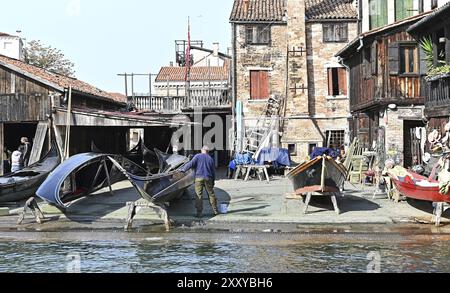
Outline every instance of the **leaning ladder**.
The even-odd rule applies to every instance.
[[[244,148],[244,151],[253,155],[254,158],[258,157],[261,151],[267,144],[274,132],[279,130],[275,128],[278,119],[279,113],[281,106],[281,101],[278,99],[273,97],[268,100],[266,109],[258,119],[256,127],[252,129],[248,136],[246,136]]]

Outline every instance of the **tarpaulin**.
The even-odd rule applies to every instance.
[[[259,155],[257,162],[258,165],[264,165],[266,162],[271,163],[277,168],[285,166],[290,167],[291,165],[291,160],[290,155],[288,149],[276,148],[266,148],[262,149]]]
[[[339,157],[340,156],[340,152],[337,150],[332,149],[328,148],[317,148],[319,147],[315,148],[311,156],[311,160],[313,160],[318,157],[323,156],[327,156],[331,157],[335,159]]]

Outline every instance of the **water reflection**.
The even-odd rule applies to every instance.
[[[389,236],[381,237],[379,235],[343,238],[335,235],[309,237],[298,235],[285,236],[253,235],[181,235],[136,237],[131,239],[107,240],[74,240],[66,241],[62,240],[14,241],[0,238],[0,272],[66,272],[66,258],[69,253],[79,253],[81,257],[81,272],[95,272],[168,273],[172,272],[183,273],[224,273],[228,272],[243,273],[250,273],[346,272],[366,272],[368,264],[367,255],[372,252],[381,252],[381,272],[450,272],[450,245],[447,238],[432,236],[422,239],[411,239],[403,236],[393,237]]]

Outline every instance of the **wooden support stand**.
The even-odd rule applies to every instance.
[[[338,216],[339,214],[340,216],[341,212],[338,203],[337,198],[338,196],[342,196],[342,194],[337,192],[335,193],[330,193],[332,203],[333,203],[334,210]],[[305,215],[308,213],[309,206],[313,195],[313,193],[309,192],[311,193],[307,193],[306,199],[305,202],[305,206],[303,211]]]
[[[433,203],[434,207],[434,212],[433,212],[435,220],[435,223],[436,227],[439,227],[441,223],[443,213],[447,210],[450,209],[450,206],[446,203],[442,203]]]
[[[129,231],[132,229],[133,221],[139,210],[140,209],[144,208],[148,208],[152,209],[164,220],[166,231],[169,232],[171,227],[170,222],[170,220],[167,212],[166,209],[160,206],[145,200],[140,200],[142,201],[132,202],[128,202],[127,205],[129,207],[128,214],[126,222],[125,231]]]
[[[30,211],[33,215],[35,219],[35,220],[38,224],[42,224],[42,223],[45,219],[45,218],[37,203],[36,199],[32,196],[26,203],[20,216],[18,220],[17,225],[21,225],[23,222],[25,218],[28,211]]]

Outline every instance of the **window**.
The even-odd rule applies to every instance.
[[[399,74],[418,74],[419,70],[419,59],[418,50],[417,46],[413,45],[400,45],[399,50],[399,59],[400,63]]]
[[[345,131],[344,131],[338,130],[340,131],[328,131],[326,132],[326,136],[327,140],[325,144],[328,148],[336,149],[340,149],[345,146]]]
[[[347,73],[345,69],[346,68],[329,68],[328,71],[328,95],[331,96],[340,96],[347,95]]]
[[[388,7],[387,0],[369,0],[369,13],[370,25],[370,29],[373,29],[384,26],[388,23]]]
[[[348,40],[348,23],[338,23],[336,24],[323,24],[323,41],[326,42],[347,42]]]
[[[292,156],[297,156],[297,145],[295,144],[289,144],[288,147],[289,154]]]
[[[399,21],[412,16],[414,15],[413,0],[395,0],[395,11],[396,21]]]
[[[255,45],[269,45],[271,41],[271,26],[269,25],[258,25],[256,26],[247,26],[246,29],[246,44]]]
[[[315,143],[311,143],[313,144],[309,144],[308,147],[308,154],[311,155],[312,155],[312,154],[317,147],[318,145]]]
[[[269,97],[269,72],[267,71],[262,70],[259,70],[255,71],[251,71],[250,74],[250,95],[252,100],[267,100]]]

